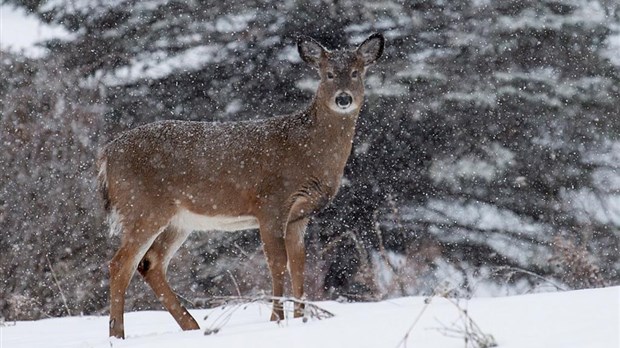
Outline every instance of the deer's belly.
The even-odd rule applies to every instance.
[[[171,225],[177,228],[188,231],[234,231],[252,229],[256,229],[260,227],[256,217],[250,215],[234,216],[228,216],[220,215],[210,216],[197,214],[185,209],[180,209],[171,221]]]

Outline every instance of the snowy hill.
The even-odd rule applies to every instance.
[[[181,332],[168,312],[156,311],[133,312],[126,315],[127,340],[108,339],[107,334],[107,317],[77,317],[49,319],[29,322],[5,323],[0,329],[0,346],[4,348],[33,347],[270,347],[278,346],[289,347],[445,347],[465,347],[465,343],[456,331],[463,327],[463,309],[484,334],[492,335],[500,348],[532,348],[607,348],[620,347],[620,287],[549,293],[497,298],[477,298],[455,302],[439,297],[428,300],[419,296],[388,300],[376,303],[352,303],[322,302],[317,305],[335,314],[333,318],[320,320],[310,319],[305,323],[298,319],[282,321],[279,325],[269,322],[269,306],[257,303],[245,306],[234,306],[192,311],[204,330],[222,326],[218,334],[204,335],[202,331],[192,332]],[[407,340],[403,340],[408,331]]]

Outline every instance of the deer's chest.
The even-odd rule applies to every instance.
[[[316,177],[310,176],[291,196],[291,201],[290,220],[293,221],[301,218],[308,217],[317,213],[326,207],[331,201],[336,194],[338,189],[339,180],[322,180]]]

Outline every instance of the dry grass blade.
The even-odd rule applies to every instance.
[[[411,333],[418,323],[423,315],[430,305],[435,297],[441,297],[445,299],[456,307],[459,313],[459,320],[450,327],[442,324],[443,328],[437,329],[443,334],[449,337],[460,338],[464,339],[466,348],[489,348],[496,347],[497,343],[492,335],[484,333],[469,315],[467,309],[462,307],[456,300],[448,297],[450,291],[444,290],[435,290],[433,294],[424,301],[425,304],[416,317],[413,322],[395,348],[407,348],[407,342]]]
[[[425,304],[411,325],[408,329],[403,337],[399,342],[396,347],[397,348],[401,347],[406,348],[407,346],[407,341],[412,331],[415,327],[424,313],[427,309],[431,303],[434,296],[434,295],[425,299],[424,302]]]
[[[68,316],[71,316],[71,312],[68,305],[66,297],[58,279],[55,272],[53,268],[50,260],[47,254],[45,256],[52,276],[55,283],[59,290],[60,295],[65,309]]]
[[[467,309],[462,307],[455,299],[444,297],[444,298],[455,306],[459,312],[459,320],[450,327],[443,325],[443,327],[437,330],[448,337],[459,338],[464,340],[466,348],[487,348],[498,347],[495,338],[490,334],[484,333],[474,321],[469,314]]]
[[[551,279],[547,277],[542,276],[538,274],[528,270],[516,267],[510,266],[502,266],[494,269],[493,274],[497,274],[505,272],[507,273],[507,278],[510,279],[516,273],[522,273],[541,280],[549,284],[557,289],[561,291],[569,291],[566,287],[559,284]]]
[[[275,300],[281,303],[289,302],[295,304],[304,304],[304,314],[303,321],[306,322],[308,318],[318,319],[319,320],[331,318],[335,315],[326,309],[322,308],[311,302],[290,297],[277,297],[265,295],[258,296],[229,296],[213,297],[206,299],[199,299],[194,302],[205,307],[222,307],[222,312],[216,315],[214,320],[205,331],[205,335],[218,333],[230,320],[235,312],[240,309],[245,309],[250,304],[257,303],[262,304],[269,308]]]

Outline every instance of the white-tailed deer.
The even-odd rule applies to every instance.
[[[329,203],[338,190],[345,165],[350,153],[357,119],[364,96],[364,76],[367,68],[381,56],[385,39],[379,34],[373,34],[356,49],[329,51],[311,38],[301,38],[298,42],[298,51],[303,60],[319,71],[320,83],[312,103],[304,110],[295,114],[254,121],[214,123],[206,122],[166,121],[145,125],[126,132],[102,149],[99,159],[99,181],[111,225],[111,232],[122,232],[121,245],[110,263],[110,336],[124,338],[124,305],[126,289],[136,268],[183,330],[199,329],[199,325],[183,306],[167,282],[166,272],[169,262],[190,232],[214,230],[232,231],[258,228],[272,278],[273,296],[283,296],[285,270],[289,268],[293,297],[300,298],[304,295],[303,275],[305,263],[304,234],[309,218]],[[271,321],[284,317],[282,305],[274,300]],[[296,306],[294,317],[303,316],[303,308]]]

